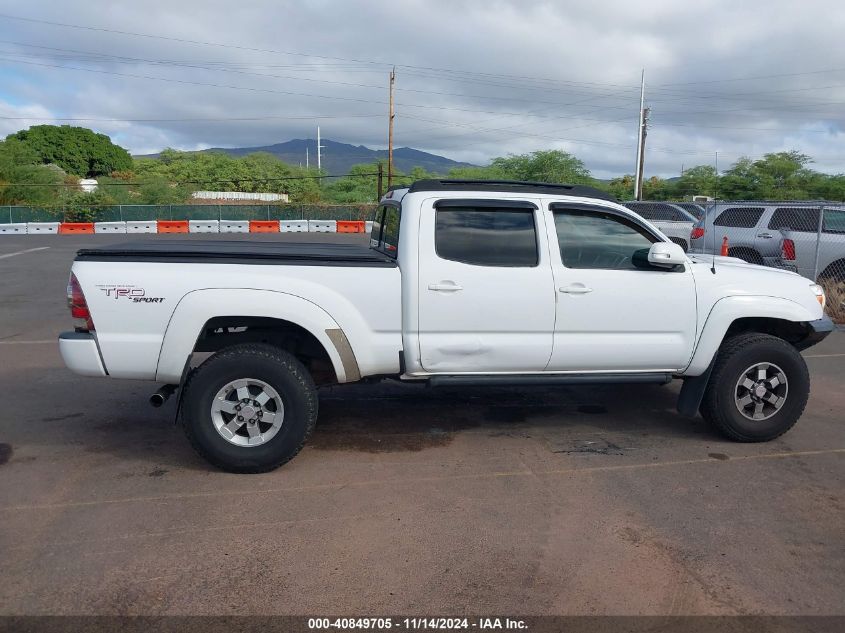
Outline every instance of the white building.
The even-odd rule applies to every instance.
[[[192,193],[192,198],[198,200],[233,201],[279,202],[289,202],[289,195],[277,193],[255,193],[243,192],[221,191],[197,191]]]

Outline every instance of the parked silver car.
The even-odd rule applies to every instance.
[[[720,253],[724,238],[728,238],[728,255],[740,258],[750,263],[779,267],[781,256],[781,228],[812,232],[814,237],[818,227],[820,207],[830,203],[818,202],[750,201],[724,202],[720,201],[708,207],[703,218],[696,223],[691,232],[689,252],[700,254]]]
[[[673,203],[646,201],[630,201],[622,203],[623,205],[654,224],[661,232],[687,251],[689,247],[689,236],[697,218],[678,204]]]

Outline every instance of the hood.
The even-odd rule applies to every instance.
[[[714,260],[712,255],[694,255],[689,258],[693,264],[691,268],[696,280],[696,288],[703,305],[714,303],[723,297],[738,296],[762,296],[784,299],[802,306],[817,319],[822,317],[822,309],[810,288],[814,282],[789,270],[750,264],[738,258],[715,256],[715,274],[712,273]]]
[[[751,269],[789,275],[797,275],[797,273],[786,269],[764,266],[747,262],[739,258],[726,256],[717,256],[706,254],[688,254],[688,257],[696,264],[704,264],[712,267],[715,259],[715,267],[718,272],[720,266],[725,266],[731,269]]]

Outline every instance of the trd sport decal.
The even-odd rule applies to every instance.
[[[145,289],[129,285],[98,285],[97,287],[104,292],[108,297],[112,297],[116,300],[123,298],[127,298],[134,303],[162,303],[166,299],[162,297],[147,297]]]

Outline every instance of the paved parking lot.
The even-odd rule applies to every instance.
[[[77,247],[120,239],[112,236],[0,236],[0,376],[5,404],[0,415],[0,614],[466,614],[843,614],[845,602],[843,479],[845,472],[845,334],[838,332],[806,353],[814,387],[806,413],[795,429],[776,442],[754,445],[733,444],[710,432],[701,419],[682,419],[673,411],[679,385],[602,387],[436,390],[390,382],[323,389],[317,432],[302,453],[282,469],[264,475],[242,476],[217,472],[195,455],[173,421],[173,402],[158,410],[147,405],[151,383],[80,378],[63,369],[54,338],[71,324],[65,304],[66,275]],[[307,239],[356,239],[333,235],[307,235]],[[303,239],[277,235],[262,239]]]

